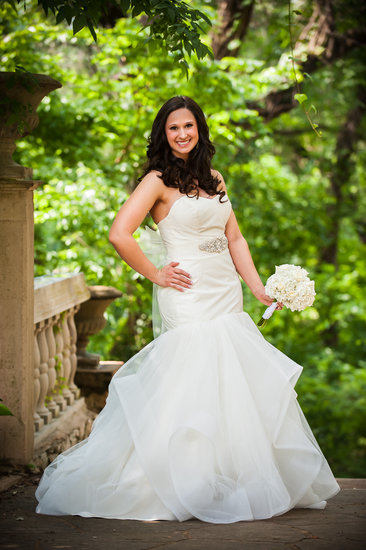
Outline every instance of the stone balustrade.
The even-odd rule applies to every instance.
[[[79,309],[81,303],[89,299],[90,294],[82,273],[58,276],[46,276],[36,278],[34,282],[34,421],[35,433],[39,432],[53,420],[66,412],[80,396],[80,391],[74,381],[77,364],[76,347],[77,336],[74,318],[76,313]]]

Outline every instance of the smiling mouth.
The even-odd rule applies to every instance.
[[[181,147],[183,147],[189,144],[191,140],[190,139],[186,141],[177,141],[176,143]]]

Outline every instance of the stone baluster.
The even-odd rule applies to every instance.
[[[41,391],[40,374],[40,366],[41,360],[40,353],[37,340],[37,330],[36,328],[34,338],[34,426],[36,433],[42,428],[44,424],[43,420],[37,411],[37,405],[39,401]]]
[[[60,385],[62,389],[62,396],[64,400],[66,407],[72,404],[74,400],[74,397],[68,386],[67,381],[69,376],[69,372],[71,368],[70,363],[68,359],[67,352],[65,352],[64,331],[63,325],[65,320],[65,312],[62,312],[58,317],[58,322],[56,328],[56,354],[59,359],[61,365],[60,374],[60,378],[62,378],[62,382]]]
[[[46,404],[47,408],[51,411],[53,417],[59,416],[59,409],[54,399],[54,395],[56,380],[56,372],[55,368],[56,362],[55,358],[56,352],[56,346],[54,337],[53,332],[53,325],[52,318],[48,318],[46,321],[46,327],[45,331],[46,339],[48,350],[48,392],[46,398]]]
[[[41,321],[36,324],[36,329],[37,341],[40,358],[39,370],[40,374],[39,376],[40,386],[39,398],[37,404],[36,410],[38,414],[43,420],[45,424],[49,424],[52,418],[52,414],[45,405],[45,401],[48,390],[49,379],[48,376],[48,347],[45,332],[45,327],[46,321]]]
[[[77,305],[69,310],[67,318],[68,325],[70,337],[70,356],[71,370],[69,382],[69,387],[72,392],[76,398],[80,397],[80,389],[76,385],[74,381],[77,365],[77,356],[76,352],[77,348],[76,346],[77,338],[77,333],[74,319],[76,312],[80,309],[80,305]]]
[[[60,320],[60,314],[56,314],[58,315],[53,316],[53,321],[52,325],[53,335],[55,342],[55,363],[56,377],[55,394],[54,399],[61,413],[65,410],[67,405],[66,400],[63,394],[63,390],[65,385],[62,350],[63,344],[61,333]]]
[[[68,320],[68,312],[66,311],[62,313],[62,325],[63,347],[63,355],[64,375],[68,389],[68,395],[63,394],[66,398],[69,405],[73,403],[75,399],[75,394],[71,391],[70,386],[72,372],[72,368],[70,356],[71,340],[69,327]]]

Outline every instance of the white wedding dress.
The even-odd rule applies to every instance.
[[[294,387],[302,368],[266,341],[249,316],[243,310],[241,285],[227,246],[224,231],[231,209],[230,201],[220,202],[218,196],[211,199],[182,196],[173,205],[167,217],[158,224],[167,253],[166,262],[175,261],[192,276],[193,286],[184,292],[158,287],[157,295],[162,324],[162,333],[126,363],[112,378],[106,405],[95,421],[90,437],[59,456],[45,471],[36,493],[39,514],[72,514],[110,518],[149,520],[186,520],[193,517],[207,522],[224,523],[267,518],[283,513],[294,507],[324,508],[326,500],[338,492],[339,488],[297,402]]]

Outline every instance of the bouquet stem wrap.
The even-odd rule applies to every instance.
[[[269,318],[271,317],[277,306],[277,302],[274,302],[266,309],[262,316],[260,320],[257,324],[257,326],[264,326]]]

